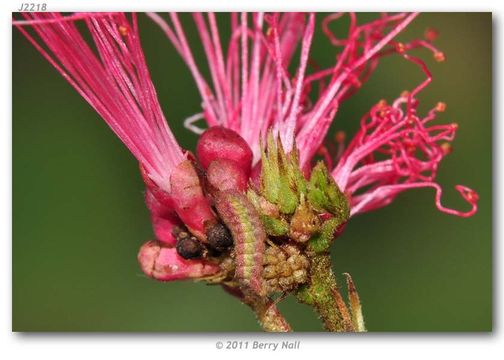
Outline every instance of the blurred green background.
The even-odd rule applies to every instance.
[[[160,283],[143,276],[137,264],[136,255],[141,243],[153,237],[148,214],[143,202],[143,186],[136,161],[93,110],[36,51],[17,30],[13,29],[12,89],[13,95],[13,299],[12,327],[14,331],[260,331],[251,311],[219,288],[191,282]],[[391,206],[353,218],[333,248],[334,268],[342,282],[342,272],[352,273],[362,300],[367,327],[371,331],[490,331],[492,327],[492,18],[490,13],[431,13],[422,15],[399,37],[406,40],[421,36],[429,25],[441,31],[436,43],[447,55],[446,63],[436,63],[429,52],[418,51],[434,74],[434,82],[420,97],[424,111],[439,101],[447,102],[447,111],[438,118],[443,122],[457,122],[460,126],[453,153],[441,164],[438,179],[445,189],[443,204],[460,209],[468,208],[452,187],[460,183],[477,190],[480,196],[479,211],[473,218],[464,219],[440,213],[434,206],[434,192],[427,189],[403,193]],[[182,119],[200,111],[200,101],[193,81],[181,60],[156,26],[140,14],[141,37],[147,60],[165,114],[181,145],[193,149],[197,137],[182,127]],[[384,59],[371,79],[355,96],[342,105],[330,133],[342,129],[351,135],[357,128],[360,116],[381,98],[392,100],[403,90],[412,88],[424,77],[417,67],[396,56]],[[279,306],[296,331],[321,331],[321,326],[312,310],[289,297]],[[335,55],[334,49],[318,29],[312,55],[322,64],[331,65]],[[198,38],[194,28],[186,16],[187,32],[191,40]],[[195,48],[196,57],[202,59],[202,49]],[[341,20],[342,32],[347,21]]]

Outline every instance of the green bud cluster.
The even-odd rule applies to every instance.
[[[294,143],[292,151],[286,154],[280,139],[276,140],[270,131],[267,137],[267,146],[261,145],[261,155],[262,165],[259,189],[248,188],[247,196],[251,202],[257,209],[266,232],[270,237],[281,238],[299,244],[308,244],[309,249],[316,251],[327,251],[337,231],[349,218],[350,210],[347,198],[334,181],[323,162],[319,162],[313,169],[308,179],[304,175],[299,163],[299,153]]]

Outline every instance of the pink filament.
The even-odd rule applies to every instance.
[[[231,14],[231,36],[228,43],[226,57],[223,53],[222,43],[215,14],[210,13],[206,15],[195,13],[193,17],[206,57],[212,85],[204,79],[195,60],[184,33],[178,14],[170,14],[171,23],[157,14],[148,14],[161,28],[188,66],[194,78],[203,101],[205,118],[209,126],[221,125],[236,131],[247,141],[254,153],[254,163],[258,162],[260,153],[259,143],[269,128],[275,125],[274,118],[278,119],[279,130],[287,142],[291,142],[296,129],[295,122],[303,96],[302,82],[314,29],[314,14],[310,15],[310,25],[306,27],[304,14],[295,13],[275,14],[251,13]],[[287,68],[301,37],[304,49],[301,60],[302,66],[298,72],[299,84],[296,91],[292,91],[291,81]]]
[[[431,75],[422,61],[407,54],[409,50],[420,47],[428,49],[440,60],[445,56],[428,41],[416,39],[403,44],[393,39],[414,20],[417,14],[384,14],[369,23],[358,24],[357,15],[351,13],[347,36],[339,38],[330,31],[330,24],[341,17],[341,13],[329,15],[322,21],[322,30],[334,46],[341,48],[333,65],[328,68],[316,68],[309,55],[315,31],[315,15],[298,13],[251,13],[231,14],[231,37],[224,48],[215,14],[192,14],[206,58],[210,79],[205,79],[193,54],[178,14],[169,14],[170,22],[158,14],[147,14],[161,28],[190,70],[202,99],[203,115],[209,126],[222,126],[238,133],[248,144],[253,152],[254,177],[256,180],[261,144],[270,128],[279,135],[287,152],[297,143],[303,168],[308,167],[318,149],[331,167],[332,161],[322,143],[342,101],[353,95],[373,73],[381,57],[397,53],[421,67],[427,78],[410,93],[400,97],[391,105],[381,102],[362,118],[360,129],[345,151],[341,140],[332,176],[351,199],[351,215],[387,206],[400,193],[409,189],[429,187],[436,189],[435,204],[440,211],[463,217],[472,216],[477,210],[478,195],[471,189],[457,184],[456,189],[472,208],[465,212],[447,208],[441,204],[442,189],[435,179],[439,163],[447,153],[445,145],[454,139],[456,128],[454,124],[432,125],[437,112],[435,107],[423,118],[417,114],[418,101],[415,96],[431,82]],[[24,20],[13,22],[36,48],[93,107],[140,162],[147,188],[146,201],[159,242],[149,242],[142,247],[138,258],[145,273],[162,281],[209,276],[219,270],[216,264],[181,259],[173,247],[176,241],[172,233],[173,227],[183,223],[205,240],[205,224],[214,222],[215,218],[193,168],[182,170],[179,166],[186,158],[167,125],[148,71],[140,43],[136,15],[129,18],[123,13],[76,13],[67,17],[56,13],[23,13]],[[227,183],[222,164],[214,163],[213,182],[216,187],[245,188],[251,155],[247,155],[247,171],[233,163],[227,164],[230,173],[234,166],[237,175],[234,183]],[[93,47],[86,42],[74,23],[83,19],[93,40]],[[292,77],[288,69],[299,46],[299,64]],[[318,85],[318,95],[311,101],[314,85]],[[26,30],[25,25],[33,28],[36,37]]]
[[[390,204],[398,194],[408,189],[430,187],[436,190],[436,205],[439,210],[449,214],[465,217],[473,215],[477,210],[478,195],[472,190],[459,184],[456,189],[472,208],[466,212],[446,208],[441,203],[442,188],[434,182],[440,161],[447,155],[446,145],[454,139],[457,126],[453,124],[432,125],[431,122],[435,119],[438,108],[434,108],[423,118],[417,114],[418,100],[414,97],[431,82],[432,78],[424,63],[419,59],[403,53],[406,59],[418,65],[426,75],[426,79],[412,91],[400,97],[390,106],[382,100],[369,111],[361,120],[361,127],[344,152],[332,174],[341,189],[351,196],[351,215],[376,209]]]
[[[122,13],[88,13],[76,14],[65,17],[58,13],[23,13],[24,21],[13,21],[15,25],[37,49],[89,103],[100,115],[143,166],[152,180],[165,191],[169,191],[169,177],[172,169],[184,159],[182,152],[167,124],[158,101],[157,96],[146,65],[139,38],[136,16],[133,13],[131,21]],[[83,37],[74,21],[84,19],[98,55]],[[38,38],[29,33],[24,27],[26,24],[32,27]]]
[[[385,47],[403,30],[409,25],[418,14],[414,13],[407,15],[385,16],[379,20],[360,26],[356,25],[355,15],[351,14],[351,23],[347,40],[341,43],[344,47],[335,65],[326,89],[317,100],[312,110],[304,114],[301,121],[303,125],[296,137],[296,141],[301,150],[301,165],[303,166],[309,162],[322,142],[344,96],[353,88],[360,87],[362,82],[369,76],[366,70],[368,66],[374,69],[381,50]],[[386,36],[382,34],[390,25],[392,28]],[[360,35],[364,36],[364,41],[358,41]],[[362,77],[362,81],[355,81]]]
[[[339,108],[340,102],[355,93],[369,77],[383,56],[398,52],[394,38],[411,23],[417,14],[384,14],[369,23],[357,24],[357,14],[350,13],[350,24],[347,36],[339,40],[329,29],[329,24],[343,14],[328,15],[322,22],[322,29],[334,45],[342,48],[334,65],[329,68],[309,72],[310,51],[315,29],[315,15],[298,13],[251,13],[231,14],[231,32],[225,57],[216,17],[212,12],[206,15],[195,13],[193,17],[205,53],[211,82],[205,80],[194,58],[177,14],[170,14],[171,23],[159,14],[148,14],[162,29],[190,69],[202,98],[205,118],[209,126],[220,125],[238,132],[248,143],[254,154],[253,166],[260,160],[260,143],[269,129],[279,134],[287,151],[291,150],[295,140],[299,148],[302,166],[309,164],[323,140]],[[300,50],[299,65],[292,76],[288,69],[298,46]],[[320,82],[322,91],[312,105],[310,98],[313,82]],[[406,44],[406,48],[423,47],[436,50],[429,42],[417,40]]]

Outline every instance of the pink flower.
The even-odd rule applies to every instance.
[[[339,12],[323,18],[322,27],[332,44],[342,48],[333,67],[308,74],[309,54],[314,32],[314,14],[306,15],[295,13],[265,15],[261,13],[247,14],[232,14],[232,35],[224,57],[215,15],[211,13],[206,16],[197,13],[193,15],[205,52],[212,80],[212,86],[203,78],[194,59],[177,14],[170,14],[171,25],[159,15],[151,13],[150,17],[159,24],[192,73],[203,101],[204,118],[209,126],[224,126],[237,132],[247,141],[254,154],[254,165],[259,161],[259,144],[271,127],[278,132],[286,150],[290,150],[295,142],[300,150],[301,166],[308,166],[322,143],[342,101],[355,93],[370,76],[383,56],[399,53],[409,60],[419,64],[428,76],[428,80],[417,88],[408,96],[401,97],[391,106],[381,103],[362,120],[362,127],[331,173],[341,189],[352,195],[362,188],[375,185],[362,194],[352,196],[352,215],[385,206],[404,190],[421,187],[432,187],[436,189],[436,205],[441,211],[460,216],[472,216],[476,211],[477,193],[463,186],[455,187],[472,206],[471,211],[465,212],[444,208],[440,203],[441,187],[434,182],[438,164],[446,154],[446,146],[454,139],[456,124],[427,126],[436,117],[434,109],[423,119],[419,119],[416,113],[418,101],[413,97],[431,81],[430,73],[420,60],[409,56],[405,52],[414,48],[422,47],[431,50],[436,60],[443,61],[445,55],[431,44],[437,35],[432,29],[426,33],[427,40],[416,39],[406,44],[396,42],[393,38],[415,18],[416,14],[382,15],[379,19],[358,26],[356,14],[351,13],[349,30],[346,38],[338,39],[330,30],[330,23],[345,15]],[[287,69],[298,44],[302,47],[299,62],[293,81]],[[311,104],[309,98],[313,82],[321,88],[315,102]],[[202,117],[190,117],[185,125],[198,133],[203,131],[193,126],[193,121]],[[382,161],[373,160],[378,152],[389,155],[390,159]],[[416,152],[422,152],[428,160],[421,160]],[[407,105],[406,111],[400,110],[403,104]],[[332,164],[332,159],[328,159],[328,165]]]
[[[274,129],[280,136],[286,150],[290,151],[295,141],[301,150],[301,165],[307,165],[321,144],[342,100],[351,95],[366,80],[377,65],[379,58],[395,48],[391,45],[392,39],[404,29],[417,15],[403,13],[391,16],[386,15],[372,22],[358,26],[356,22],[356,15],[352,13],[348,37],[343,40],[336,39],[328,29],[329,22],[339,18],[342,14],[329,15],[323,22],[324,29],[334,44],[343,47],[334,66],[307,74],[310,61],[310,53],[315,27],[315,15],[296,13],[271,14],[255,13],[231,13],[231,37],[224,54],[215,15],[211,12],[205,16],[199,13],[192,14],[202,42],[211,76],[211,83],[203,77],[193,56],[177,13],[170,14],[171,24],[158,14],[150,13],[150,17],[162,28],[168,38],[187,65],[193,76],[202,99],[203,114],[199,117],[190,117],[186,123],[187,127],[200,133],[204,130],[194,127],[193,121],[204,118],[209,127],[219,125],[235,131],[245,139],[254,153],[254,165],[260,160],[259,142],[265,139],[268,129]],[[299,45],[301,49],[298,67],[294,75],[289,73],[288,68],[293,59],[294,52]],[[316,81],[320,87],[317,99],[312,105],[309,99],[312,86]]]
[[[149,17],[158,24],[189,68],[202,99],[202,113],[188,118],[184,124],[199,135],[205,131],[194,123],[203,118],[210,129],[200,140],[197,151],[200,164],[207,173],[209,191],[244,190],[250,177],[254,180],[260,171],[261,145],[270,129],[279,136],[287,153],[296,146],[299,150],[301,167],[308,173],[317,151],[322,150],[335,181],[350,199],[352,216],[390,204],[399,193],[411,188],[430,187],[436,189],[436,205],[441,211],[460,216],[470,216],[476,212],[477,194],[463,185],[456,188],[473,207],[466,213],[441,206],[441,187],[435,181],[438,165],[447,153],[456,131],[456,125],[434,125],[433,121],[444,106],[439,105],[423,117],[417,114],[417,95],[432,79],[422,61],[407,54],[408,50],[418,47],[430,49],[437,60],[444,60],[444,55],[431,44],[433,32],[427,39],[399,44],[393,39],[412,22],[417,14],[384,14],[369,23],[358,24],[356,15],[351,13],[348,34],[340,40],[330,30],[331,22],[340,18],[343,14],[330,14],[322,21],[322,29],[334,46],[339,48],[334,65],[321,70],[309,56],[315,30],[315,14],[290,13],[276,14],[252,13],[231,13],[231,37],[224,47],[215,14],[192,14],[205,53],[210,79],[205,79],[193,55],[178,15],[172,12],[168,19],[151,12]],[[96,110],[137,159],[147,188],[145,197],[158,241],[145,243],[140,252],[139,259],[145,274],[160,280],[215,276],[220,266],[202,259],[190,260],[192,252],[199,252],[198,243],[215,245],[215,233],[222,233],[191,155],[180,148],[163,115],[142,52],[135,13],[130,18],[123,13],[80,13],[65,17],[57,13],[23,13],[24,21],[14,21],[15,25],[42,54]],[[419,65],[427,75],[427,79],[410,93],[402,95],[390,105],[382,101],[376,105],[361,119],[361,128],[345,149],[340,135],[340,153],[333,159],[323,146],[323,142],[342,102],[357,91],[371,75],[381,57],[396,53]],[[96,51],[86,42],[75,24],[75,20],[83,20],[92,37]],[[300,47],[299,64],[292,75],[288,69]],[[187,254],[185,259],[174,249],[184,238]],[[179,229],[186,226],[192,236],[181,237]],[[26,31],[28,24],[35,32]]]
[[[451,152],[450,142],[454,139],[458,124],[432,124],[437,114],[445,110],[446,105],[440,102],[423,117],[417,113],[418,101],[415,96],[430,83],[432,78],[424,63],[418,58],[403,54],[406,59],[418,64],[427,75],[427,79],[411,92],[405,92],[390,105],[383,99],[361,118],[361,127],[339,159],[337,166],[332,170],[332,175],[342,191],[346,192],[351,199],[351,215],[370,211],[390,204],[400,192],[410,189],[428,187],[436,189],[435,203],[438,209],[447,213],[464,217],[472,216],[477,210],[478,195],[472,190],[459,184],[456,189],[471,206],[470,211],[464,212],[444,207],[441,203],[442,188],[435,182],[438,166],[442,159]]]
[[[193,168],[186,166],[186,156],[178,144],[169,128],[160,106],[146,65],[139,38],[136,14],[132,15],[130,20],[124,13],[76,14],[65,18],[60,13],[21,13],[27,21],[18,21],[14,24],[42,54],[89,103],[101,116],[141,164],[142,174],[147,185],[146,202],[152,216],[154,231],[160,243],[158,247],[166,250],[156,252],[160,258],[158,264],[169,258],[177,263],[170,268],[164,267],[166,274],[160,269],[146,273],[163,281],[206,274],[211,270],[216,271],[216,266],[210,266],[201,260],[184,260],[174,253],[175,249],[166,249],[174,246],[176,241],[172,234],[172,229],[183,221],[189,226],[193,226],[195,232],[202,231],[202,222],[214,217],[199,185],[199,180]],[[74,21],[80,19],[84,20],[98,53],[98,57],[79,31]],[[149,260],[152,264],[152,247],[143,246],[139,260]],[[198,216],[193,218],[184,207],[196,207]],[[174,190],[171,185],[173,176],[181,178]],[[23,27],[30,24],[39,40]],[[179,188],[192,184],[191,193]],[[203,267],[204,271],[190,271],[190,267],[197,269]],[[148,248],[150,256],[143,254]],[[177,191],[181,196],[172,197]]]
[[[90,104],[100,115],[143,166],[153,181],[164,190],[168,191],[170,174],[174,167],[185,158],[168,125],[162,112],[146,65],[139,38],[136,15],[133,15],[131,21],[122,13],[106,14],[83,14],[65,17],[57,13],[21,13],[28,22],[15,22],[16,26],[41,53]],[[84,19],[98,52],[98,57],[80,33],[73,20]],[[26,30],[24,25],[29,23],[39,37],[39,42]]]
[[[187,260],[181,257],[177,252],[175,248],[167,247],[160,243],[155,241],[149,241],[142,246],[138,256],[140,264],[144,273],[151,277],[161,281],[182,280],[190,278],[199,278],[211,275],[215,273],[219,270],[220,265],[201,261]]]

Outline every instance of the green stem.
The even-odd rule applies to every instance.
[[[324,324],[326,330],[333,332],[339,332],[352,331],[351,325],[346,321],[341,313],[336,294],[339,294],[336,279],[332,270],[331,260],[328,252],[313,254],[310,258],[311,263],[310,270],[310,282],[297,292],[297,297],[300,302],[313,306],[315,310],[319,315]]]

